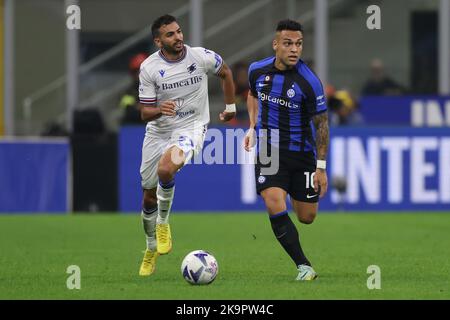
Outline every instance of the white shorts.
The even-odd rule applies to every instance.
[[[190,161],[192,157],[200,153],[203,147],[207,127],[206,125],[194,130],[181,129],[163,134],[146,134],[143,144],[142,153],[142,160],[140,169],[141,179],[141,184],[143,189],[152,189],[157,187],[158,181],[157,169],[161,156],[169,149],[173,146],[175,146],[184,151],[185,157],[184,164]]]

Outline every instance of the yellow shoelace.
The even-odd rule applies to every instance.
[[[160,227],[160,232],[158,233],[158,237],[160,241],[165,242],[167,241],[168,237],[168,227],[166,226],[164,227]]]

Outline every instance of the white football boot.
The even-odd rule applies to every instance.
[[[299,265],[298,268],[299,273],[296,279],[296,280],[303,281],[310,281],[316,279],[318,275],[317,274],[311,266],[305,265]]]

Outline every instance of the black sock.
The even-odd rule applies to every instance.
[[[308,260],[305,256],[301,247],[299,239],[299,235],[297,230],[294,224],[290,219],[287,211],[283,211],[275,215],[270,216],[270,220],[274,234],[284,249],[290,256],[297,266],[304,264],[311,266],[310,262]]]

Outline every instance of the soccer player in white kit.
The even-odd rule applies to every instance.
[[[152,26],[152,34],[155,43],[160,49],[145,60],[140,66],[140,76],[139,95],[142,119],[148,123],[142,149],[141,180],[143,191],[142,218],[147,241],[147,247],[139,272],[140,276],[150,276],[154,271],[158,255],[169,253],[172,247],[171,231],[168,219],[174,195],[176,172],[196,154],[202,150],[204,139],[209,121],[209,108],[207,75],[213,73],[222,79],[222,86],[226,108],[219,116],[221,121],[226,122],[235,116],[235,93],[232,72],[219,55],[210,50],[199,47],[189,47],[183,43],[183,33],[174,16],[164,15],[155,20]]]

